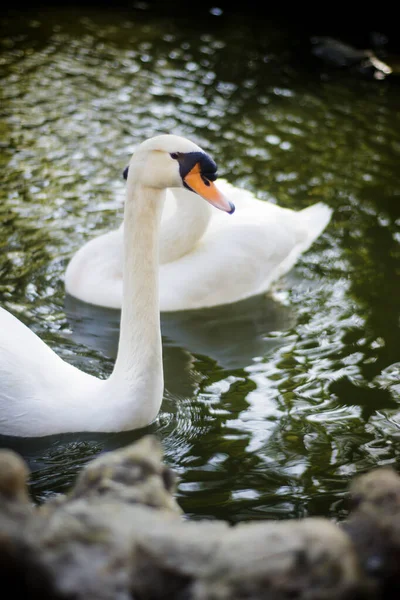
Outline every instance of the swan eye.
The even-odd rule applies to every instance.
[[[170,155],[172,159],[178,159],[179,155],[179,153],[171,153]]]
[[[127,180],[129,168],[129,166],[127,166],[123,171],[123,177],[126,181]]]

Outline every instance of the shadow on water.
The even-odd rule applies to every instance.
[[[290,308],[277,302],[268,296],[258,296],[241,302],[207,309],[167,313],[161,313],[161,325],[164,354],[168,358],[169,349],[180,348],[192,353],[203,354],[213,359],[221,367],[227,369],[240,369],[250,365],[254,357],[263,356],[278,345],[278,341],[270,336],[275,332],[285,330],[295,324],[295,314]],[[65,312],[72,331],[71,336],[74,341],[99,351],[112,358],[116,357],[118,343],[120,311],[108,309],[86,304],[66,294],[65,305]],[[167,381],[172,381],[176,374],[169,375],[169,369],[165,367]]]

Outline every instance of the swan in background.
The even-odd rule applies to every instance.
[[[123,222],[119,228],[97,237],[88,242],[76,253],[68,264],[65,276],[66,291],[71,295],[85,302],[104,307],[121,309],[122,300]],[[215,211],[196,194],[185,188],[167,189],[161,221],[159,247],[159,259],[160,265],[176,261],[190,252],[197,242],[205,232],[212,216]],[[160,309],[164,310],[162,305],[163,291],[161,290],[161,304]],[[124,169],[124,177],[126,178],[128,169]]]
[[[320,202],[299,211],[282,208],[270,202],[258,200],[251,192],[237,188],[223,180],[219,180],[219,188],[232,199],[241,218],[231,222],[226,214],[214,211],[197,196],[185,188],[167,190],[166,213],[163,217],[161,228],[159,277],[160,297],[160,310],[164,312],[206,308],[235,302],[266,292],[274,282],[291,269],[301,254],[309,248],[329,223],[332,211],[328,206]],[[110,308],[120,308],[122,301],[122,263],[123,225],[118,229],[92,239],[79,249],[68,264],[65,277],[66,292],[84,302]]]
[[[216,166],[210,157],[195,144],[184,138],[172,135],[161,135],[143,142],[134,153],[130,161],[124,212],[123,278],[124,282],[118,351],[114,368],[108,379],[102,380],[79,370],[59,357],[42,340],[10,313],[0,307],[0,433],[12,436],[34,437],[71,432],[113,432],[133,429],[147,425],[155,419],[160,409],[163,393],[163,375],[158,282],[159,238],[160,221],[167,187],[187,187],[218,208],[229,213],[234,212],[234,205],[215,187]]]

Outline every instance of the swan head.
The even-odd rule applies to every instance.
[[[162,189],[169,188],[185,188],[197,194],[219,209],[232,214],[235,209],[234,205],[218,188],[214,183],[217,178],[217,166],[211,157],[198,146],[186,138],[169,134],[165,134],[148,139],[138,146],[133,155],[129,165],[124,171],[124,178],[133,181],[139,181],[147,187]]]

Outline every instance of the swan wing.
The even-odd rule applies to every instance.
[[[281,208],[269,203],[258,201],[261,206],[256,211],[253,204],[250,209],[243,208],[236,221],[235,216],[222,215],[223,218],[214,219],[201,241],[191,253],[172,263],[160,266],[161,305],[165,311],[172,311],[197,308],[235,302],[267,291],[271,284],[292,268],[298,258],[320,234],[329,221],[332,210],[321,202],[298,212]]]

